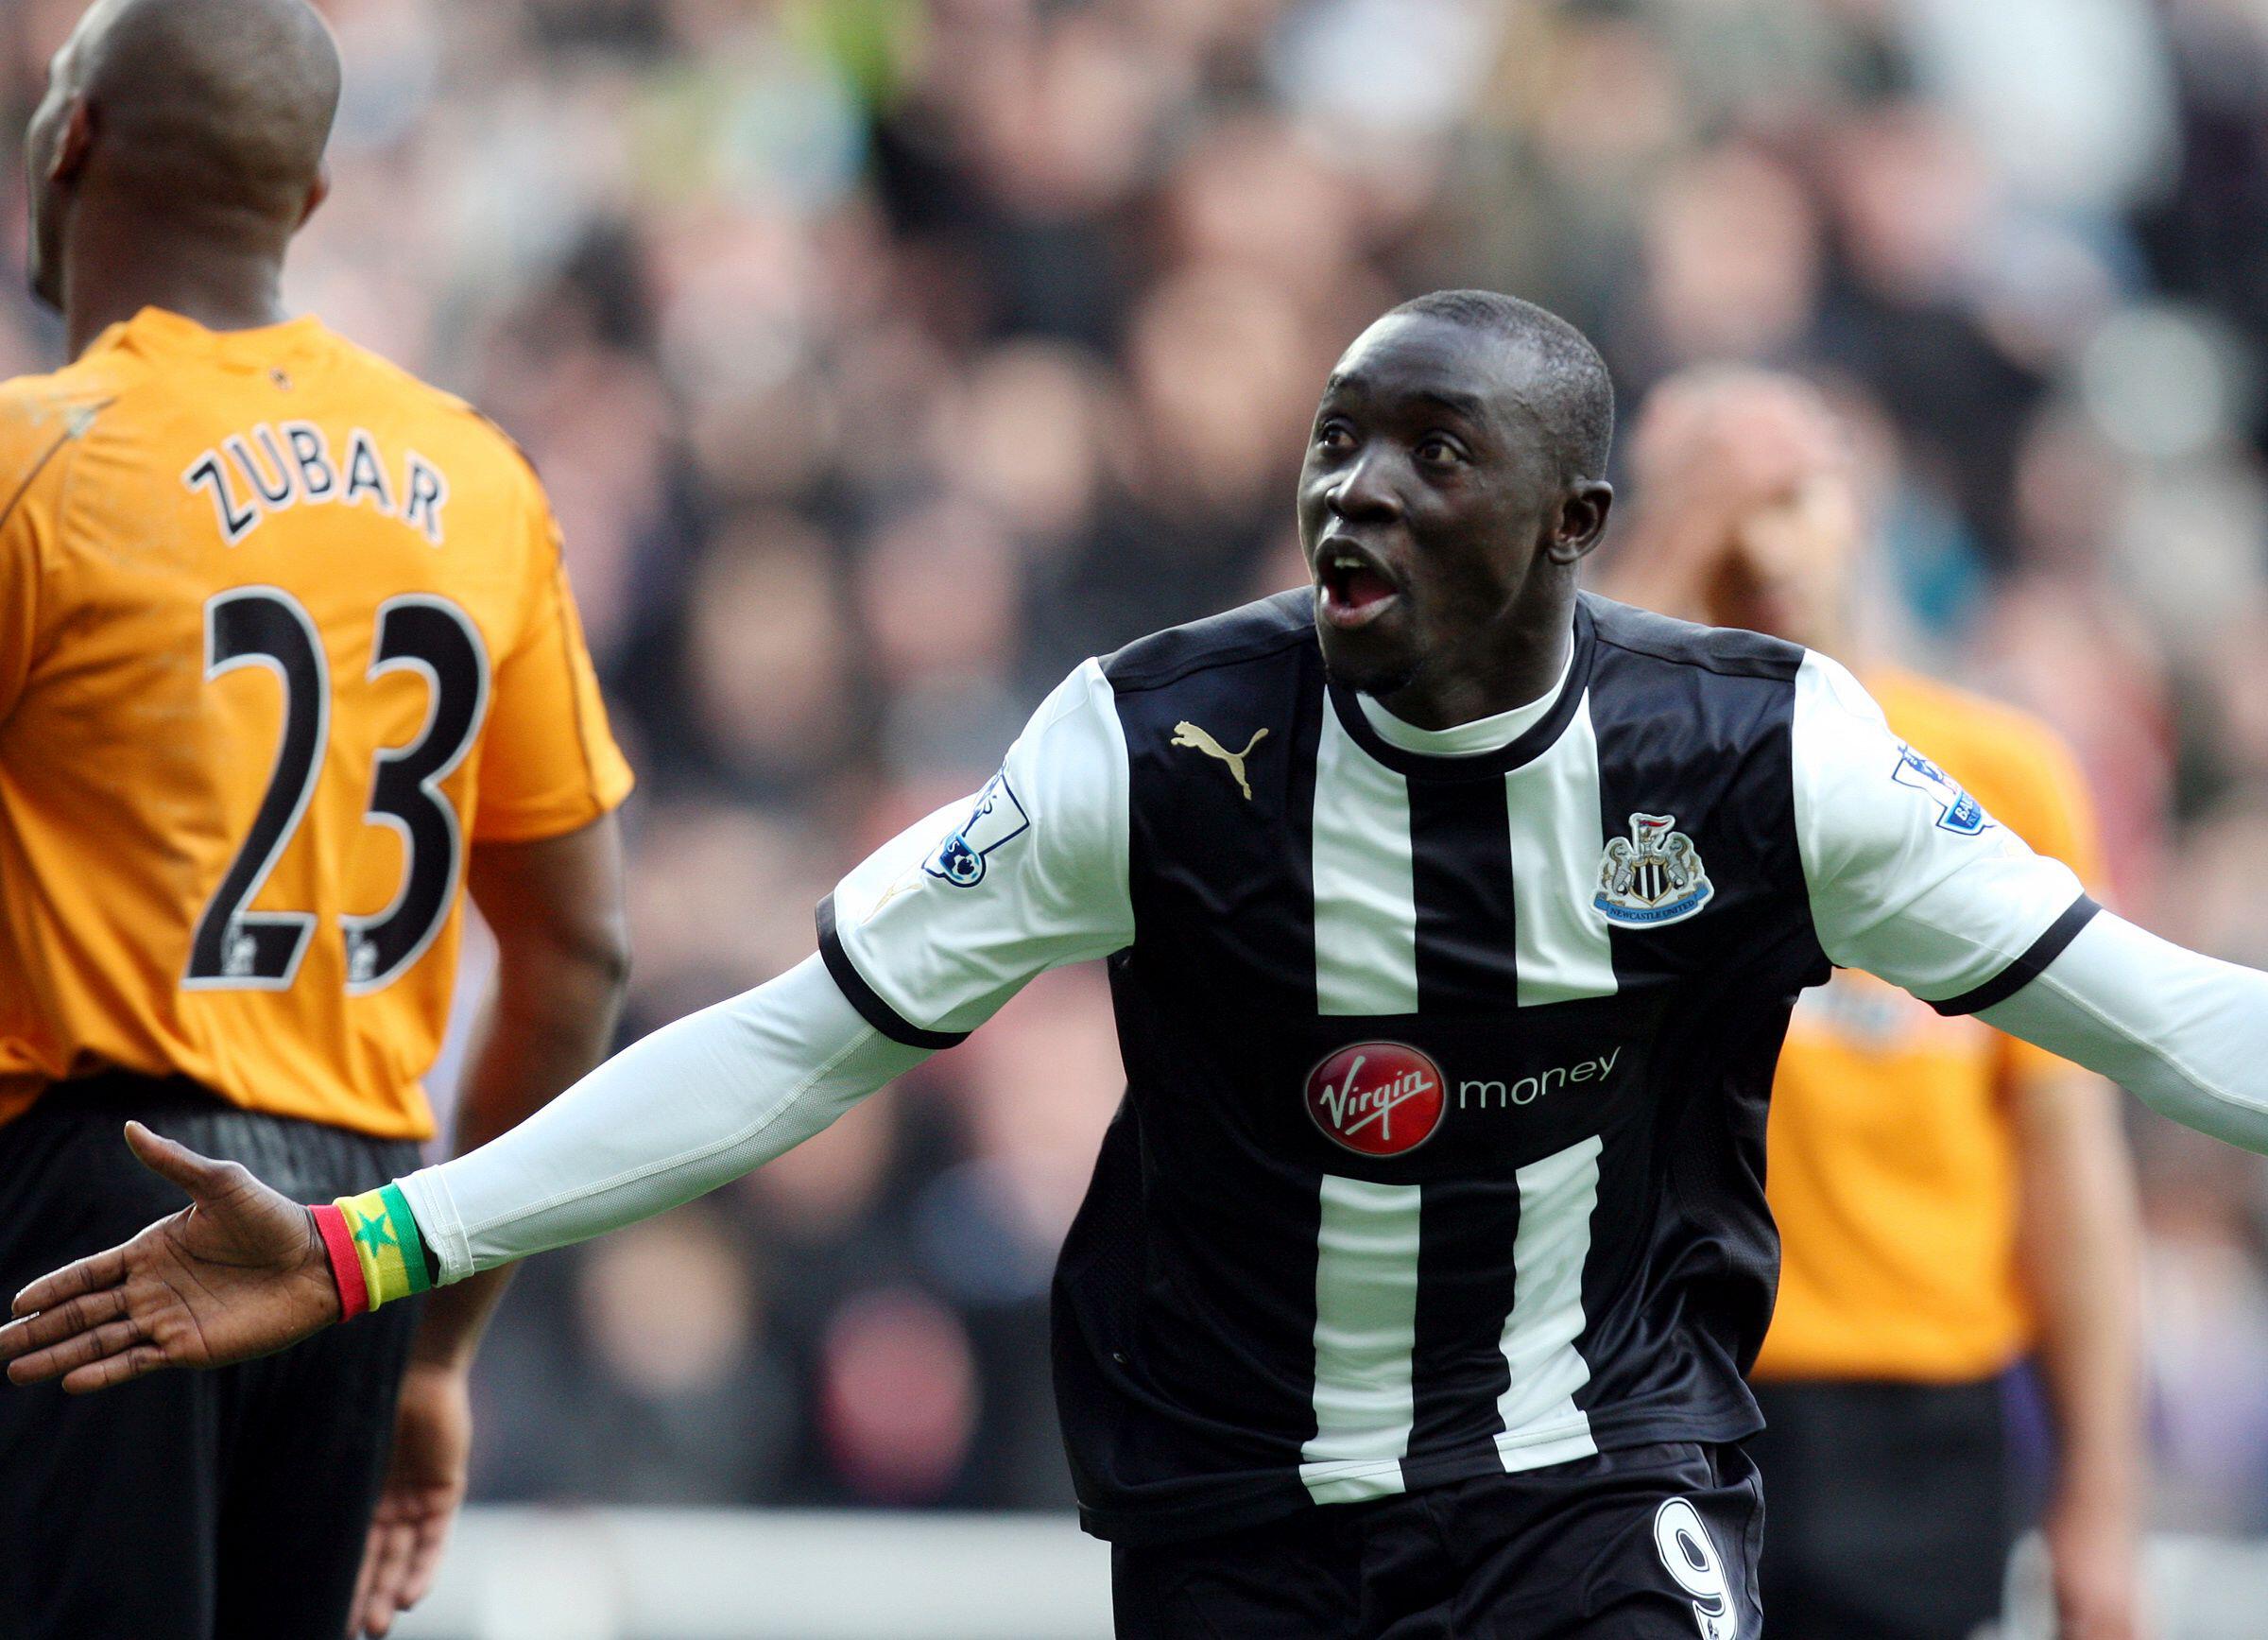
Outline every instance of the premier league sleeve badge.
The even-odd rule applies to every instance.
[[[1028,817],[1008,783],[1004,769],[983,787],[967,820],[940,843],[922,867],[927,873],[957,888],[973,888],[985,878],[988,855],[1030,828]]]
[[[1941,809],[1936,826],[1967,837],[1979,835],[1994,823],[1977,801],[1937,765],[1907,745],[1900,744],[1900,760],[1892,772],[1893,781],[1925,794]]]

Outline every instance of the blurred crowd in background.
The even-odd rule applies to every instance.
[[[1613,365],[1626,417],[1650,383],[1689,361],[1748,358],[1813,374],[1851,419],[1880,533],[1873,617],[1911,662],[2034,709],[2070,737],[2096,787],[2121,908],[2173,938],[2268,966],[2268,23],[2264,0],[323,0],[348,58],[331,199],[300,242],[290,302],[479,404],[526,446],[556,499],[580,604],[641,787],[629,810],[636,970],[629,1035],[762,981],[811,951],[813,905],[865,851],[987,776],[1041,693],[1088,653],[1301,580],[1289,502],[1314,402],[1332,358],[1372,316],[1418,290],[1475,284],[1531,297],[1583,325]],[[780,1162],[700,1204],[525,1269],[482,1360],[476,1493],[488,1499],[1057,1507],[1071,1501],[1047,1390],[1046,1281],[1122,1083],[1102,975],[1051,975],[983,1030]],[[2148,1336],[2161,1525],[2268,1531],[2268,1175],[2257,1160],[2137,1114],[2149,1243]],[[12,0],[0,10],[0,118],[19,129],[83,0]],[[0,268],[0,374],[54,368],[60,332]],[[22,222],[21,179],[9,169],[0,216]]]

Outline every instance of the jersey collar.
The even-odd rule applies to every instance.
[[[1486,754],[1510,744],[1546,716],[1560,695],[1572,661],[1572,621],[1559,666],[1549,686],[1533,700],[1502,713],[1442,730],[1427,730],[1404,722],[1394,715],[1373,695],[1358,692],[1355,701],[1379,736],[1405,751],[1435,756],[1454,757]]]
[[[201,357],[247,368],[264,367],[306,350],[324,334],[320,319],[310,314],[274,325],[215,332],[182,315],[157,306],[144,306],[131,319],[107,327],[86,350],[85,357],[116,348],[147,358]]]
[[[1418,751],[1386,740],[1374,727],[1358,694],[1332,680],[1326,680],[1332,705],[1343,730],[1373,760],[1410,778],[1453,780],[1498,777],[1537,758],[1552,746],[1572,720],[1587,690],[1595,643],[1594,622],[1584,600],[1577,598],[1569,657],[1556,694],[1544,713],[1508,742],[1492,750],[1457,756]]]

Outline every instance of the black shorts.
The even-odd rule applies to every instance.
[[[225,1640],[342,1635],[369,1519],[390,1448],[393,1409],[416,1306],[404,1303],[271,1356],[210,1372],[168,1372],[86,1397],[66,1397],[57,1386],[0,1387],[0,1640]],[[416,1146],[234,1109],[190,1085],[112,1076],[50,1090],[24,1116],[0,1128],[0,1293],[9,1297],[49,1269],[115,1244],[186,1203],[180,1191],[135,1163],[120,1133],[129,1115],[205,1154],[235,1160],[283,1193],[312,1202],[372,1188],[418,1165]]]
[[[1762,1561],[1763,1591],[1774,1640],[1963,1640],[2001,1616],[2006,1565],[2016,1534],[2002,1380],[1949,1387],[1875,1382],[1771,1383],[1754,1387],[1769,1427],[1747,1444],[1772,1488],[1775,1526]]]
[[[1186,1543],[1112,1547],[1116,1631],[1123,1640],[1757,1640],[1762,1630],[1756,1578],[1763,1502],[1756,1470],[1738,1447],[1677,1443],[1621,1450],[1531,1472],[1451,1483],[1398,1497],[1318,1508],[1261,1527]]]

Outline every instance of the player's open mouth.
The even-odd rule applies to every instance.
[[[1319,613],[1334,627],[1352,630],[1371,624],[1400,601],[1400,592],[1392,578],[1367,553],[1347,546],[1326,544],[1318,554],[1316,565]]]

